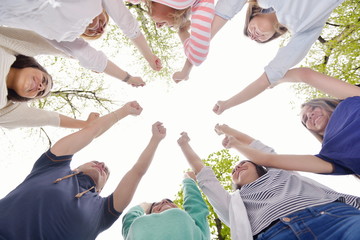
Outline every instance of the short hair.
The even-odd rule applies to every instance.
[[[91,36],[86,35],[85,32],[81,34],[80,37],[87,40],[95,40],[100,38],[104,33],[104,32],[100,34],[98,34]],[[104,9],[102,13],[104,13],[106,17],[106,27],[109,21],[109,16],[108,14]]]
[[[329,116],[331,116],[335,109],[342,100],[338,99],[330,98],[316,98],[304,103],[301,105],[301,109],[302,109],[306,106],[313,107],[318,107],[324,110],[329,113]],[[323,136],[320,134],[308,129],[306,126],[306,125],[301,119],[302,124],[321,142],[323,141]]]
[[[179,29],[184,27],[190,24],[190,19],[189,21],[191,11],[191,7],[187,7],[189,8],[181,9],[174,9],[174,13],[171,13],[170,16],[173,17],[174,21],[174,26],[172,26],[176,29]],[[145,5],[147,9],[146,11],[150,17],[152,14],[152,0],[144,0]]]
[[[47,72],[45,68],[38,63],[35,59],[35,58],[23,55],[15,55],[16,59],[14,63],[11,66],[11,68],[19,69],[28,68],[34,68],[39,70],[47,74],[49,77],[51,81],[49,84],[52,84],[52,78],[50,74]],[[8,88],[7,89],[8,93],[7,98],[8,100],[16,102],[26,102],[34,99],[47,97],[50,92],[48,94],[33,98],[29,98],[23,97],[17,94],[15,90]]]
[[[262,14],[267,14],[263,11],[266,10],[262,8],[258,5],[256,0],[252,0],[254,1],[248,1],[248,8],[246,14],[244,28],[244,35],[248,37],[249,37],[248,32],[248,26],[251,20],[257,15]],[[272,37],[265,41],[256,41],[259,43],[264,43],[269,42],[279,37],[287,32],[289,30],[284,26],[282,25],[278,22],[275,27],[275,32],[273,36]]]

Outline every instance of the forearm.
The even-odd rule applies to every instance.
[[[147,146],[141,154],[137,162],[134,166],[133,168],[139,176],[143,176],[146,172],[148,169],[153,159],[157,148],[161,140],[157,139],[153,136],[150,140]]]
[[[72,118],[66,116],[61,114],[59,114],[60,122],[60,127],[69,128],[83,128],[87,126],[87,122],[85,121]]]
[[[90,125],[80,130],[65,137],[60,140],[52,147],[51,151],[56,155],[67,155],[74,154],[89,144],[95,138],[99,136],[107,130],[118,121],[129,114],[123,109],[125,108],[121,108],[96,120]]]
[[[123,80],[126,78],[128,73],[122,69],[112,62],[113,61],[108,60],[107,63],[106,67],[104,71],[107,74],[113,77],[118,79]]]
[[[186,158],[188,162],[192,169],[195,173],[196,174],[201,171],[201,169],[205,166],[199,156],[197,155],[189,144],[190,143],[183,143],[180,147]]]
[[[228,20],[225,19],[217,15],[215,15],[215,16],[212,23],[211,28],[211,38],[213,38],[222,27],[226,24]]]
[[[281,82],[302,82],[307,84],[329,95],[340,99],[344,99],[348,97],[356,96],[360,96],[360,88],[336,78],[331,77],[321,73],[315,71],[309,68],[296,68],[288,71],[285,75]]]
[[[226,101],[227,103],[227,109],[243,103],[253,98],[261,93],[269,87],[270,85],[267,79],[267,77],[265,73],[263,73],[258,79],[253,82],[240,92]]]
[[[235,137],[239,142],[243,144],[248,145],[255,140],[254,139],[248,135],[230,127],[228,125],[224,125],[221,127],[221,131],[226,135],[229,135]]]
[[[190,34],[187,29],[179,29],[178,34],[179,37],[182,43],[183,43],[183,45],[186,40],[187,39],[190,37]]]
[[[153,53],[150,48],[143,34],[141,34],[136,38],[132,39],[133,44],[135,45],[147,61],[151,61],[151,57],[153,56]]]

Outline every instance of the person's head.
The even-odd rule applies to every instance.
[[[189,21],[190,11],[190,7],[188,7],[184,9],[176,9],[164,4],[149,0],[144,0],[149,15],[156,24],[157,27],[160,28],[164,26],[177,28],[181,28],[187,25]]]
[[[15,62],[11,66],[9,73],[8,73],[6,82],[8,92],[7,99],[16,102],[25,102],[33,99],[44,98],[49,94],[51,89],[53,85],[53,81],[51,75],[32,57],[21,55],[17,55]]]
[[[317,98],[309,101],[301,105],[301,111],[300,115],[302,124],[321,142],[322,142],[325,129],[332,114],[335,109],[341,100],[337,99],[327,98]]]
[[[287,28],[281,25],[278,21],[274,12],[264,13],[264,9],[263,9],[257,5],[256,0],[249,3],[246,15],[245,22],[244,31],[244,35],[260,43],[265,43],[273,40],[277,38],[287,32]]]
[[[104,32],[107,25],[109,21],[109,17],[106,11],[104,9],[103,12],[93,19],[92,23],[89,24],[85,30],[85,32],[80,36],[85,39],[94,40],[100,38]]]
[[[110,172],[108,168],[105,164],[104,162],[92,161],[87,163],[86,163],[78,167],[73,171],[77,172],[81,172],[84,174],[88,176],[94,181],[95,185],[96,192],[101,192],[101,191],[105,185],[109,177],[110,173]]]
[[[149,210],[149,214],[154,213],[160,213],[169,209],[175,208],[179,208],[178,207],[174,202],[169,199],[164,199],[159,202],[153,202]]]
[[[268,172],[266,168],[255,163],[249,160],[244,160],[246,161],[242,161],[235,166],[232,172],[232,181],[235,186],[236,189],[240,189],[241,187],[254,181]]]

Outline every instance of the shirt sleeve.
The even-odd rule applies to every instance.
[[[276,153],[274,149],[262,143],[262,142],[258,140],[256,140],[252,141],[249,145],[249,147],[250,147],[254,149],[258,150],[265,153],[270,153],[274,154]]]
[[[129,39],[133,39],[138,37],[141,33],[138,22],[131,13],[124,3],[123,0],[103,0],[103,6],[109,15],[122,31]]]
[[[289,43],[285,46],[279,49],[275,57],[264,69],[270,83],[271,84],[275,84],[279,80],[284,77],[284,76],[289,69],[293,67],[297,64],[306,56],[312,45],[317,39],[322,31],[322,27],[316,27],[314,29],[298,33],[291,37]]]
[[[190,30],[191,30],[190,37],[184,41],[184,48],[185,54],[191,63],[196,66],[200,65],[206,58],[208,54],[210,45],[211,35],[211,25],[214,15],[214,0],[200,0],[196,5],[192,7],[191,23]]]
[[[35,162],[33,168],[31,172],[32,174],[38,170],[39,170],[44,167],[48,167],[50,165],[70,165],[73,155],[69,155],[57,156],[51,152],[50,148],[49,150],[42,154],[39,159]]]
[[[104,205],[103,209],[104,209],[103,213],[104,213],[103,217],[101,219],[101,223],[99,227],[99,232],[101,232],[107,229],[118,219],[121,214],[121,213],[115,210],[113,202],[113,194],[111,194],[111,195],[105,198],[104,199]]]
[[[232,19],[235,15],[241,11],[247,1],[245,0],[218,0],[216,4],[215,10],[215,14],[227,20],[228,20]]]
[[[183,181],[184,197],[184,202],[183,206],[185,211],[190,215],[200,229],[206,239],[210,239],[210,232],[208,223],[207,218],[209,211],[207,206],[201,195],[201,194],[194,180],[190,179],[184,179]]]
[[[82,38],[78,38],[71,42],[66,41],[58,42],[55,40],[48,40],[53,46],[62,51],[67,55],[74,58],[78,60],[80,65],[83,67],[96,72],[104,72],[105,68],[106,68],[108,59],[104,53],[95,49],[91,46]]]
[[[128,235],[129,230],[133,222],[138,218],[144,215],[144,211],[143,208],[138,205],[133,207],[124,215],[124,216],[122,220],[122,234],[124,239],[126,239]]]
[[[199,186],[204,193],[208,198],[208,199],[221,220],[228,226],[230,226],[229,206],[230,206],[231,197],[230,193],[225,190],[216,177],[212,169],[208,167],[203,167],[201,171],[197,175],[197,179]]]
[[[3,109],[1,109],[0,120],[0,126],[5,128],[12,129],[22,127],[32,127],[49,126],[53,126],[58,127],[60,124],[60,118],[57,112],[48,111],[28,106],[27,103],[10,103]],[[6,112],[6,108],[12,109]]]

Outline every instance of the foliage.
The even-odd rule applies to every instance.
[[[347,0],[333,11],[324,28],[321,35],[312,47],[305,60],[303,66],[308,67],[325,74],[333,77],[338,78],[353,84],[359,83],[360,67],[360,0]],[[300,93],[305,94],[309,98],[322,97],[326,96],[324,94],[311,87],[300,84],[295,87],[298,94]]]
[[[233,167],[235,163],[239,161],[239,156],[232,157],[229,152],[226,148],[217,152],[210,154],[207,159],[203,159],[204,165],[212,167],[217,178],[223,187],[230,192],[232,191],[231,178],[231,172]],[[222,223],[209,202],[206,196],[202,192],[202,196],[206,203],[209,208],[210,212],[208,219],[209,224],[212,237],[213,240],[231,240],[230,235],[230,231],[229,227]],[[179,206],[182,206],[184,198],[182,189],[178,193],[174,202]]]

